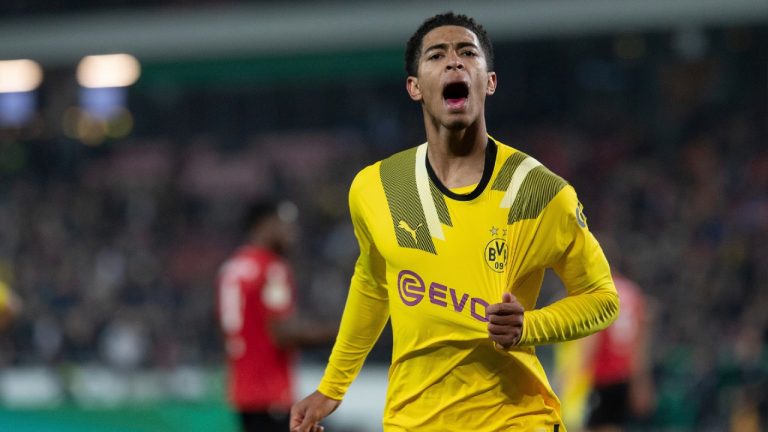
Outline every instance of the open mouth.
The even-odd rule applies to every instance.
[[[464,82],[454,82],[445,86],[443,90],[443,97],[450,109],[455,109],[462,108],[467,102],[469,91],[468,85]]]

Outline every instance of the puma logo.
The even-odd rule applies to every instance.
[[[419,224],[416,228],[411,228],[408,224],[408,223],[403,220],[399,220],[398,228],[400,228],[404,230],[410,234],[414,241],[418,244],[418,242],[416,232],[422,225],[423,224]]]

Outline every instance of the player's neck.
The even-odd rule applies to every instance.
[[[269,251],[277,255],[282,255],[282,248],[278,242],[267,232],[256,232],[252,234],[249,240],[249,246],[257,249]]]
[[[450,130],[441,127],[431,131],[427,130],[428,146],[427,157],[434,172],[442,184],[448,188],[455,188],[472,185],[478,183],[482,177],[485,164],[485,152],[488,139],[484,122],[476,126],[458,130]]]

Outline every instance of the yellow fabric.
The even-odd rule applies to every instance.
[[[459,194],[468,194],[474,190],[477,185],[478,184],[471,184],[473,185],[463,186],[449,189],[454,193]]]
[[[589,398],[592,388],[592,374],[589,366],[584,342],[590,338],[559,343],[555,346],[554,353],[555,374],[556,386],[562,405],[561,414],[564,422],[573,430],[580,430],[585,424]]]
[[[0,309],[4,309],[8,306],[10,299],[10,289],[8,285],[0,279]]]
[[[517,150],[499,143],[491,182],[478,197],[468,202],[445,198],[452,225],[442,224],[445,240],[433,239],[437,254],[399,246],[379,170],[381,161],[362,170],[352,182],[349,199],[352,219],[360,250],[337,340],[318,391],[332,398],[341,399],[362,366],[365,358],[391,316],[394,346],[383,423],[385,431],[502,431],[513,430],[552,431],[556,423],[563,432],[560,405],[534,352],[534,345],[578,338],[607,327],[618,313],[618,299],[603,252],[576,212],[579,206],[574,189],[566,184],[535,219],[524,219],[507,226],[509,210],[499,206],[505,191],[490,189],[504,161]],[[497,350],[488,338],[484,304],[498,303],[504,292],[512,292],[526,309],[521,344],[506,351]],[[545,268],[554,268],[567,290],[567,297],[540,310],[535,308]],[[494,271],[486,258],[490,248],[499,247],[499,238],[505,242],[508,253],[503,272]]]

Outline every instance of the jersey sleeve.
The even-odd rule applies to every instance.
[[[519,345],[537,345],[576,339],[594,333],[607,327],[617,318],[619,306],[618,297],[605,256],[596,239],[589,230],[574,189],[567,185],[553,200],[548,206],[542,218],[542,232],[547,233],[547,238],[543,243],[547,249],[548,262],[546,267],[552,267],[563,283],[567,292],[566,297],[546,307],[525,312],[523,330]]]
[[[290,268],[286,263],[279,259],[274,258],[267,261],[264,266],[263,284],[259,293],[260,301],[263,305],[269,319],[284,319],[294,314],[296,294],[292,274]]]
[[[359,244],[360,254],[356,263],[338,335],[318,391],[331,398],[339,400],[343,398],[348,388],[359,372],[367,355],[380,335],[389,317],[389,304],[386,286],[385,261],[378,251],[369,230],[367,220],[377,213],[371,212],[364,199],[366,188],[377,186],[372,182],[365,181],[371,177],[378,178],[372,167],[368,167],[357,176],[353,182],[349,196],[349,204],[355,235]]]

